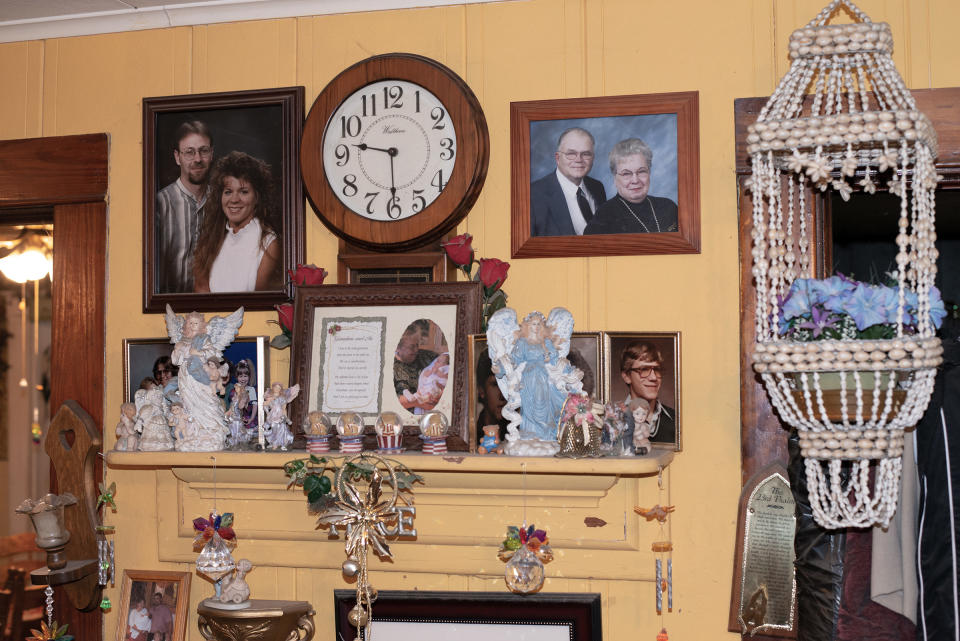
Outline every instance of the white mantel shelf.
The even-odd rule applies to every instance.
[[[529,474],[590,474],[632,476],[654,475],[672,461],[675,452],[663,449],[655,449],[647,456],[589,458],[577,459],[545,457],[519,457],[458,453],[452,452],[445,455],[430,455],[415,453],[384,456],[402,463],[415,472],[452,472],[523,473],[524,467]],[[283,452],[232,452],[228,451],[210,452],[131,452],[109,451],[105,457],[110,468],[181,468],[208,467],[229,468],[281,468],[286,461],[309,456],[305,450],[292,450]],[[344,457],[338,451],[333,451],[319,456],[337,459]]]
[[[507,525],[520,525],[525,509],[528,522],[547,528],[557,559],[547,566],[547,576],[654,581],[650,547],[661,530],[635,513],[633,507],[670,503],[668,466],[675,452],[657,448],[649,456],[587,459],[519,457],[450,453],[446,455],[403,454],[392,457],[423,477],[425,483],[414,485],[416,539],[390,542],[396,553],[393,562],[377,564],[382,572],[440,572],[445,574],[503,576],[503,564],[495,557]],[[260,453],[220,452],[192,453],[170,452],[108,452],[105,462],[119,486],[141,474],[139,486],[149,482],[155,487],[159,561],[194,563],[192,518],[208,513],[215,501],[220,510],[237,514],[235,525],[244,543],[243,555],[257,565],[296,568],[314,568],[338,571],[343,561],[343,540],[316,529],[316,517],[309,514],[302,488],[291,488],[281,466],[288,461],[309,456],[305,450]],[[325,455],[338,463],[343,457],[337,451]],[[664,490],[658,489],[661,470]]]

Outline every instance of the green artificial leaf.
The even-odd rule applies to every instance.
[[[318,487],[317,487],[307,493],[307,499],[309,503],[315,503],[319,501],[323,497],[325,493]]]
[[[332,488],[332,482],[330,478],[325,475],[319,478],[319,488],[321,489],[322,493],[326,494],[330,492]]]
[[[291,337],[290,337],[285,334],[280,334],[272,338],[270,342],[270,346],[276,349],[284,349],[290,346],[292,343]]]
[[[309,457],[310,463],[317,465],[323,463],[327,463],[329,460],[324,457],[318,457],[312,453]]]
[[[309,475],[304,479],[303,486],[305,491],[309,494],[319,489],[320,483],[320,478],[316,475]]]

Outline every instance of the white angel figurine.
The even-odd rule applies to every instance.
[[[166,451],[174,449],[174,441],[165,416],[165,403],[162,391],[158,386],[150,389],[138,389],[135,395],[135,403],[137,414],[135,425],[135,430],[141,435],[138,446],[140,451]]]
[[[519,325],[514,309],[506,308],[498,311],[489,320],[487,333],[488,347],[498,384],[507,402],[501,412],[508,419],[506,453],[517,455],[553,455],[558,449],[556,438],[558,423],[564,402],[569,394],[582,392],[582,372],[570,364],[567,358],[574,321],[569,311],[560,307],[552,309],[548,317],[539,312],[530,312]]]
[[[274,382],[269,390],[265,392],[264,398],[266,414],[265,423],[265,429],[269,449],[279,449],[286,452],[288,446],[293,443],[293,436],[289,426],[293,423],[286,415],[287,405],[296,398],[300,390],[299,385],[284,389],[282,383]]]
[[[215,390],[206,366],[209,359],[215,359],[218,364],[224,349],[233,341],[243,321],[243,307],[225,317],[215,317],[207,321],[202,314],[195,312],[178,317],[167,304],[166,319],[168,334],[174,347],[171,357],[173,364],[179,367],[178,381],[180,398],[186,415],[193,425],[192,432],[177,442],[177,450],[182,451],[223,451],[228,432],[222,403]]]

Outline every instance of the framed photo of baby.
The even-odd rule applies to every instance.
[[[134,570],[124,570],[121,601],[116,624],[116,641],[182,641],[186,639],[191,574],[187,572]]]
[[[700,253],[698,92],[532,101],[511,103],[511,220],[512,258]]]
[[[268,309],[293,295],[284,279],[287,271],[303,261],[303,194],[298,161],[304,109],[304,87],[147,98],[143,102],[143,311],[160,313],[168,303],[178,310],[216,311],[237,309]]]
[[[608,404],[624,403],[630,409],[635,420],[639,418],[644,421],[649,432],[649,440],[652,445],[680,450],[682,444],[680,349],[680,332],[604,332],[604,361],[606,369],[604,398]]]

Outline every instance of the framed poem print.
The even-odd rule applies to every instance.
[[[511,254],[512,258],[700,253],[699,129],[698,92],[672,93],[516,102],[511,103]]]
[[[477,282],[425,283],[414,286],[400,285],[327,285],[296,288],[290,381],[299,383],[302,390],[290,409],[297,435],[302,434],[305,417],[312,411],[322,411],[334,421],[345,412],[356,412],[371,426],[381,411],[396,411],[404,425],[415,426],[425,412],[438,411],[449,419],[448,449],[467,450],[469,417],[466,370],[469,335],[480,328],[481,285]]]
[[[444,641],[455,638],[461,641],[486,641],[490,639],[501,641],[602,641],[601,596],[595,593],[541,593],[528,595],[488,592],[380,591],[374,606],[369,638],[387,638],[393,641]],[[337,639],[364,638],[348,621],[348,613],[355,606],[356,592],[349,590],[334,590],[336,632]]]
[[[489,425],[498,425],[502,443],[508,421],[502,415],[502,410],[506,402],[493,373],[491,360],[487,352],[487,340],[484,334],[470,336],[469,363],[471,364],[469,374],[469,388],[471,413],[470,428],[470,441],[472,449],[477,447],[482,437],[482,427]],[[574,332],[571,337],[570,350],[567,357],[570,362],[584,373],[582,381],[584,392],[599,399],[603,391],[602,345],[600,332]]]
[[[298,161],[304,109],[304,87],[143,98],[143,312],[161,312],[168,303],[177,310],[219,311],[237,309],[268,309],[292,296],[291,286],[285,284],[284,273],[303,261],[304,199]]]
[[[682,434],[680,351],[680,332],[604,332],[605,399],[606,403],[641,403],[648,408],[646,418],[650,433],[649,439],[653,445],[681,450]]]
[[[189,606],[191,572],[137,570],[127,569],[123,573],[122,595],[117,620],[116,641],[127,641],[131,639],[168,639],[172,641],[185,641]]]

